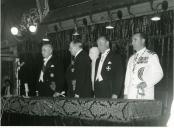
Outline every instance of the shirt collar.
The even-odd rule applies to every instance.
[[[106,50],[105,51],[105,52],[101,54],[103,55],[107,55],[109,53],[110,49],[110,48]]]
[[[139,55],[143,53],[146,49],[146,47],[145,47],[140,50],[136,52],[136,54],[140,54]]]
[[[45,62],[46,62],[53,56],[51,55],[48,57],[43,59],[44,61]]]
[[[77,55],[84,49],[81,49],[76,53],[75,57],[76,59]]]

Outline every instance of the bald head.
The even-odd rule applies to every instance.
[[[100,53],[98,48],[96,47],[92,47],[89,51],[89,55],[91,59],[92,60],[96,60],[98,58],[99,54]]]
[[[98,48],[101,53],[104,53],[109,47],[109,42],[106,38],[105,36],[102,36],[98,38],[97,42]]]
[[[79,41],[71,41],[69,46],[69,50],[71,54],[71,55],[75,56],[78,51],[82,48],[82,43]]]
[[[51,44],[44,44],[42,47],[42,55],[44,58],[48,58],[51,54],[52,56],[53,48]]]

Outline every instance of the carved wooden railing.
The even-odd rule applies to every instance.
[[[161,116],[162,106],[161,102],[160,101],[152,100],[131,100],[115,99],[117,100],[111,99],[89,99],[67,98],[58,98],[34,97],[30,98],[16,97],[7,98],[3,97],[2,99],[1,97],[1,102],[2,112],[9,113],[13,113],[29,115],[34,116],[49,116],[53,117],[54,116],[75,118],[80,119],[98,121],[102,121],[100,120],[107,121],[121,123],[132,122],[130,121],[149,120],[158,118]]]

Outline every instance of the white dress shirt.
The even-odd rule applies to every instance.
[[[158,83],[162,78],[163,76],[163,72],[158,58],[157,54],[156,54],[145,48],[143,48],[135,54],[131,56],[128,62],[127,68],[126,72],[125,83],[124,95],[127,95],[127,98],[130,99],[154,99],[154,85]],[[144,82],[145,82],[147,86],[144,90],[145,94],[144,96],[138,94],[137,85],[143,82]]]
[[[91,63],[91,69],[92,67],[91,75],[92,87],[93,92],[94,90],[94,86],[95,74],[95,70],[96,60],[93,60]]]
[[[76,53],[75,57],[76,59],[77,55],[84,49],[81,49]]]
[[[50,57],[44,58],[44,66],[46,66],[47,62],[51,59],[52,55],[48,56]],[[43,77],[44,73],[41,69],[40,77],[39,78],[39,82],[43,82]]]
[[[103,80],[102,75],[101,77],[101,72],[103,64],[106,58],[106,57],[110,51],[110,49],[109,49],[105,50],[105,51],[101,56],[100,61],[98,67],[96,78],[96,81],[100,81],[99,82]]]

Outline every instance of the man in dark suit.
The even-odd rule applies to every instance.
[[[39,84],[38,89],[40,97],[41,96],[55,96],[53,97],[59,96],[62,91],[63,91],[64,81],[64,75],[63,66],[61,62],[56,58],[53,57],[53,49],[52,45],[47,43],[42,46],[42,55],[44,59],[43,65],[40,73],[39,80]]]
[[[73,68],[74,76],[74,80],[72,80],[73,87],[74,89],[75,97],[80,98],[92,97],[92,89],[91,76],[91,63],[90,59],[88,55],[85,51],[83,51],[82,47],[82,43],[80,41],[76,40],[70,43],[69,50],[71,53],[71,55],[75,57],[74,60],[74,70]]]
[[[102,36],[98,38],[97,43],[99,50],[101,54],[96,63],[96,69],[94,89],[94,93],[96,98],[118,98],[120,94],[123,81],[123,69],[121,59],[121,57],[110,50],[109,46],[109,42],[107,38],[104,36]]]
[[[73,81],[75,81],[74,72],[74,60],[72,56],[71,61],[71,63],[68,67],[66,71],[66,83],[68,87],[67,92],[67,97],[74,97],[75,93],[74,95],[75,88],[75,85],[72,84],[74,84]]]

